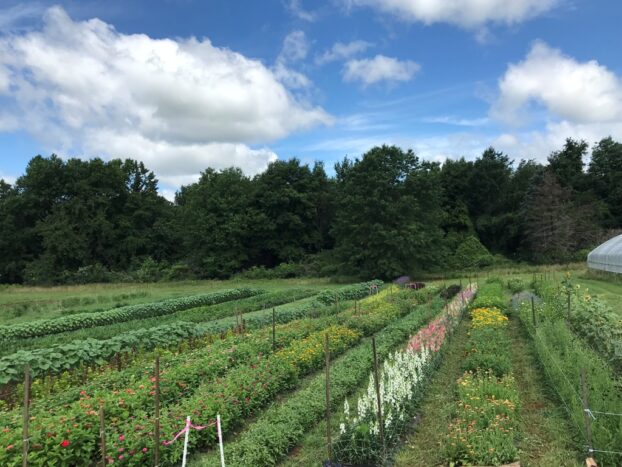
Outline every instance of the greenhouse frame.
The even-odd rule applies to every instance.
[[[614,237],[597,247],[588,254],[587,261],[588,268],[617,273],[622,273],[622,235]]]

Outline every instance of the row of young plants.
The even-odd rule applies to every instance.
[[[510,355],[511,345],[507,330],[508,319],[504,312],[505,306],[503,292],[499,282],[490,282],[483,285],[470,311],[470,322],[468,338],[465,348],[466,356],[462,365],[463,374],[456,382],[456,401],[453,418],[449,425],[445,450],[447,459],[451,465],[500,465],[518,460],[518,450],[516,444],[519,425],[519,396],[516,382],[513,375]]]
[[[225,457],[227,465],[232,466],[260,465],[264,466],[275,465],[294,447],[300,442],[306,432],[318,423],[324,415],[326,409],[325,390],[325,378],[323,374],[318,374],[311,379],[301,388],[285,399],[282,403],[270,407],[239,435],[238,439],[225,445]],[[373,360],[370,341],[366,340],[332,362],[330,370],[330,381],[331,403],[333,410],[341,405],[341,401],[359,387],[371,370]],[[430,302],[415,308],[407,307],[411,312],[399,319],[394,318],[387,326],[375,334],[378,359],[384,359],[398,346],[404,343],[414,330],[424,326],[442,309],[443,301],[437,298]],[[219,465],[218,453],[214,452],[199,460],[198,465]]]
[[[0,347],[0,356],[14,353],[18,350],[27,350],[50,347],[89,338],[100,340],[109,339],[122,333],[160,327],[166,324],[174,324],[180,322],[206,322],[234,315],[238,313],[247,313],[277,306],[306,298],[315,295],[317,291],[307,288],[297,288],[264,293],[245,298],[183,310],[167,315],[119,323],[69,331],[57,334],[25,339],[14,342],[7,343]]]
[[[81,313],[57,318],[40,320],[36,321],[5,326],[0,326],[0,342],[7,342],[65,332],[74,330],[149,318],[171,314],[182,310],[244,298],[266,292],[264,290],[245,287],[192,296],[169,299],[157,302],[132,305],[97,313]]]
[[[568,321],[573,331],[581,337],[607,361],[619,375],[622,375],[622,316],[614,311],[604,300],[590,294],[588,289],[583,288],[579,285],[573,285],[570,274],[567,273],[560,287],[555,287],[550,281],[534,281],[534,287],[538,295],[544,299],[560,318],[565,317]]]
[[[325,305],[329,305],[337,303],[341,301],[354,300],[361,298],[361,297],[369,294],[383,285],[383,281],[375,279],[371,281],[359,284],[353,287],[343,288],[335,290],[326,290],[317,295],[316,300]]]
[[[133,364],[117,371],[109,367],[91,376],[86,384],[82,381],[77,384],[72,385],[58,379],[54,382],[59,392],[51,396],[39,379],[32,384],[32,396],[36,399],[38,393],[42,396],[40,401],[36,401],[36,407],[58,407],[79,399],[81,394],[89,394],[94,398],[101,392],[111,391],[147,385],[153,373],[153,364],[156,354],[160,356],[160,363],[164,385],[169,371],[174,372],[167,378],[175,380],[177,385],[193,387],[194,383],[209,377],[215,377],[236,365],[255,355],[269,353],[273,348],[273,336],[275,348],[281,348],[296,338],[303,338],[309,333],[336,324],[348,324],[352,317],[352,310],[342,311],[346,305],[323,307],[315,313],[319,318],[303,318],[292,322],[292,314],[288,313],[288,306],[275,308],[275,322],[289,324],[278,324],[273,335],[271,326],[265,326],[253,331],[238,328],[235,333],[229,326],[226,335],[217,336],[213,333],[198,337],[178,347],[167,349],[159,348],[153,352],[146,352],[136,358]],[[167,396],[167,390],[162,389],[162,400],[188,395],[188,389],[181,391],[169,391],[171,396]],[[371,316],[359,323],[357,327],[365,327],[372,320]],[[270,312],[270,321],[264,321],[265,325],[271,323],[272,316]]]
[[[220,411],[225,427],[239,422],[246,416],[266,403],[277,393],[291,387],[306,373],[318,367],[323,361],[323,338],[325,332],[330,332],[331,351],[338,354],[358,340],[360,332],[335,323],[325,331],[316,332],[303,339],[297,339],[287,347],[272,355],[257,355],[241,365],[235,366],[227,371],[220,377],[211,377],[190,381],[181,381],[183,366],[173,366],[176,376],[171,379],[173,385],[181,386],[184,391],[192,384],[194,390],[188,392],[189,396],[184,398],[179,394],[167,400],[173,404],[164,408],[161,416],[163,438],[170,438],[183,427],[184,416],[195,413],[196,421],[214,416],[214,406]],[[97,456],[98,448],[96,404],[98,400],[105,402],[106,410],[112,414],[107,419],[107,435],[111,456],[110,461],[122,464],[150,464],[152,460],[153,438],[153,414],[152,407],[153,383],[100,395],[96,398],[86,393],[79,402],[72,404],[59,413],[41,414],[36,416],[37,423],[32,426],[33,449],[32,466],[45,459],[60,459],[71,464],[84,465]],[[6,427],[6,435],[0,432],[0,439],[15,447],[19,441],[19,417],[15,416],[11,426]],[[162,446],[163,460],[172,459],[179,460],[181,453],[177,444],[170,447]],[[62,427],[71,426],[71,438],[65,430],[49,433],[49,427]],[[7,459],[2,459],[0,449],[0,462],[9,465],[16,459],[7,455]],[[129,406],[129,400],[135,401],[141,400],[151,404]],[[369,315],[385,314],[386,310],[379,309]],[[136,398],[134,393],[141,391],[145,394]],[[207,442],[213,442],[213,429]],[[358,314],[359,322],[365,321],[363,315]],[[350,318],[347,314],[342,317],[345,322]]]
[[[335,324],[337,317],[329,316],[317,319],[302,319],[275,327],[275,342],[273,347],[272,328],[240,333],[229,331],[223,338],[210,336],[195,340],[190,348],[157,351],[160,361],[161,405],[165,406],[182,398],[190,396],[196,386],[207,379],[212,379],[223,375],[232,368],[245,363],[259,355],[266,355],[277,349],[290,345],[296,340]],[[50,414],[63,412],[69,404],[84,398],[99,400],[106,397],[108,393],[123,392],[125,397],[122,405],[108,410],[108,416],[117,416],[116,410],[126,411],[145,410],[153,405],[153,396],[151,390],[155,357],[155,353],[147,360],[120,371],[110,371],[99,374],[86,384],[70,387],[50,397],[44,397],[34,403],[32,414],[42,411]]]
[[[339,435],[333,447],[334,456],[337,461],[349,465],[381,465],[389,457],[389,453],[411,420],[414,413],[425,393],[426,383],[440,361],[441,353],[448,336],[460,322],[463,312],[473,297],[477,286],[472,286],[463,291],[451,301],[432,322],[411,336],[405,348],[395,351],[384,362],[378,378],[378,386],[380,395],[382,420],[379,419],[378,402],[374,373],[370,374],[366,390],[352,401],[353,407],[352,411],[347,398],[344,403]]]
[[[28,365],[34,378],[42,378],[48,375],[60,375],[66,380],[81,379],[86,367],[100,366],[109,364],[113,358],[122,353],[129,353],[132,359],[140,358],[142,352],[160,348],[165,348],[178,345],[186,340],[224,332],[238,325],[238,319],[235,315],[197,324],[182,322],[178,322],[155,327],[120,333],[111,338],[102,340],[92,339],[77,340],[69,343],[26,351],[19,351],[0,358],[0,386],[18,383],[23,380],[24,367]],[[330,313],[332,308],[314,299],[294,302],[278,308],[276,319],[278,323],[284,323],[309,316],[317,316],[323,313]],[[272,323],[272,309],[264,309],[263,303],[258,303],[261,309],[243,315],[245,327],[251,329],[262,327]],[[362,298],[369,294],[369,282],[339,288],[355,298]],[[81,369],[80,375],[64,374],[76,369]],[[228,308],[229,312],[235,312],[235,308]]]
[[[594,417],[591,421],[592,448],[601,451],[619,451],[622,444],[622,415],[605,415],[605,413],[622,414],[622,381],[612,368],[610,360],[603,358],[600,352],[591,348],[583,337],[579,337],[573,330],[576,326],[567,323],[567,297],[564,305],[555,290],[555,285],[549,282],[540,281],[536,289],[543,295],[542,299],[535,302],[533,310],[531,303],[526,302],[519,304],[518,314],[522,323],[532,340],[539,361],[544,369],[547,380],[556,393],[574,428],[578,439],[576,447],[605,465],[622,465],[622,455],[613,453],[601,452],[589,453],[588,448],[589,440],[584,418],[585,414],[582,398],[581,372],[585,371],[589,407]]]
[[[392,322],[410,312],[417,303],[425,303],[434,291],[430,290],[425,294],[408,291],[391,296],[387,289],[379,294],[370,297],[359,303],[355,309],[350,309],[340,314],[337,321],[340,325],[361,335],[370,335],[384,328]],[[232,410],[228,405],[236,405],[235,400],[223,401],[215,407],[202,407],[203,400],[211,398],[211,387],[205,387],[203,391],[198,391],[193,398],[187,400],[179,407],[170,409],[170,419],[177,420],[177,426],[184,421],[185,414],[194,413],[198,420],[203,420],[207,417],[213,418],[215,413],[220,413],[224,431],[230,432],[241,425],[244,418],[230,415]],[[291,389],[299,385],[302,376],[320,368],[324,362],[324,349],[323,342],[317,341],[304,352],[297,352],[298,355],[307,353],[307,357],[302,359],[301,363],[310,358],[313,365],[305,364],[306,371],[298,373],[292,385],[287,385],[284,389]],[[197,447],[206,448],[214,447],[216,439],[215,429],[209,428],[193,435],[193,441]],[[172,451],[172,461],[178,460],[181,453],[178,446],[178,452]],[[274,397],[275,393],[256,406],[257,410]],[[260,376],[263,385],[267,383],[266,377],[271,378],[275,376]],[[330,354],[336,357],[340,352],[333,351],[331,342]],[[247,375],[254,374],[256,370],[247,370]],[[329,344],[332,339],[329,335]],[[202,408],[197,411],[197,406]]]
[[[98,391],[94,394],[83,393],[78,401],[47,412],[34,411],[30,429],[31,447],[29,465],[88,465],[97,460],[99,453],[98,403],[103,403],[106,411],[107,444],[111,462],[131,464],[149,464],[153,462],[153,416],[155,377],[151,376],[146,382],[140,381],[122,390]],[[189,400],[193,400],[193,390],[209,385],[211,389],[201,398],[200,403],[217,403],[225,394],[231,397],[229,411],[259,403],[266,397],[281,388],[286,389],[294,380],[296,367],[292,362],[292,354],[281,355],[292,347],[303,353],[327,332],[331,336],[336,353],[359,339],[357,333],[344,327],[332,326],[326,330],[313,333],[302,339],[295,338],[289,346],[273,355],[258,354],[248,356],[242,364],[223,369],[220,365],[228,363],[216,360],[214,367],[207,368],[205,380],[188,374],[183,367],[175,367],[162,375],[162,432],[164,441],[175,430],[183,428],[183,420],[171,419],[167,413],[167,405],[180,405],[185,391]],[[20,416],[17,411],[8,414],[0,438],[7,449],[4,454],[0,448],[0,465],[11,465],[21,463],[19,440],[21,436]],[[264,384],[260,386],[253,384],[260,376]],[[211,358],[206,354],[203,363]]]

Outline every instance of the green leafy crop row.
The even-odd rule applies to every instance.
[[[264,356],[258,353],[243,364],[230,369],[222,377],[186,378],[197,373],[188,369],[187,365],[196,366],[189,360],[186,365],[172,366],[163,376],[170,392],[164,399],[171,402],[180,400],[164,410],[161,417],[163,438],[167,439],[183,425],[184,414],[191,414],[197,423],[205,423],[218,411],[222,416],[225,427],[233,426],[265,404],[277,393],[292,386],[303,375],[318,368],[323,362],[323,331],[294,341],[286,348],[270,356]],[[96,399],[103,399],[112,416],[107,421],[108,445],[116,463],[134,465],[152,463],[153,440],[149,435],[152,430],[152,381],[121,390],[93,395],[86,393],[80,402],[73,403],[62,412],[48,414],[40,413],[32,427],[33,443],[37,442],[37,449],[32,452],[31,465],[38,465],[45,460],[67,458],[72,463],[86,465],[97,456],[97,426],[93,423],[97,416],[94,406]],[[407,301],[396,298],[396,304],[389,307],[404,310],[394,312],[376,304],[375,297],[370,297],[371,305],[355,312],[350,309],[339,319],[346,322],[350,315],[357,313],[358,323],[380,315],[385,316],[384,322],[377,322],[380,327],[411,309]],[[331,352],[341,353],[359,338],[361,332],[338,324],[330,326],[326,331],[330,334]],[[19,435],[19,416],[17,414],[0,434],[0,445],[4,442],[17,446]],[[181,455],[178,443],[168,448],[162,447],[162,455],[166,465],[174,464]],[[193,437],[193,443],[212,445],[214,438],[214,429],[208,429]],[[0,460],[9,464],[16,458],[17,453],[0,451]],[[66,426],[72,427],[70,432],[65,431]],[[205,357],[209,361],[209,353]]]
[[[83,313],[52,319],[48,319],[6,326],[0,326],[0,341],[9,341],[60,333],[73,330],[125,322],[135,320],[149,318],[171,314],[181,310],[243,298],[263,293],[262,289],[238,288],[207,294],[170,299],[158,302],[143,304],[131,305],[98,313]]]

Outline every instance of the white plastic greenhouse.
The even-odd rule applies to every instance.
[[[590,252],[587,258],[587,264],[589,268],[594,269],[617,273],[622,273],[622,235],[618,235],[605,242]]]

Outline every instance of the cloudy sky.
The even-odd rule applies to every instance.
[[[611,0],[215,0],[61,0],[56,2],[0,0],[0,177],[12,181],[22,173],[28,160],[36,154],[103,158],[132,157],[143,161],[158,174],[163,193],[170,197],[180,185],[194,181],[205,167],[239,166],[248,174],[260,173],[272,159],[298,157],[306,162],[324,161],[328,169],[345,156],[359,156],[374,145],[386,143],[414,149],[423,159],[441,160],[463,156],[474,159],[490,144],[516,158],[544,159],[569,136],[583,138],[592,143],[607,135],[622,139],[622,28],[622,2]]]

